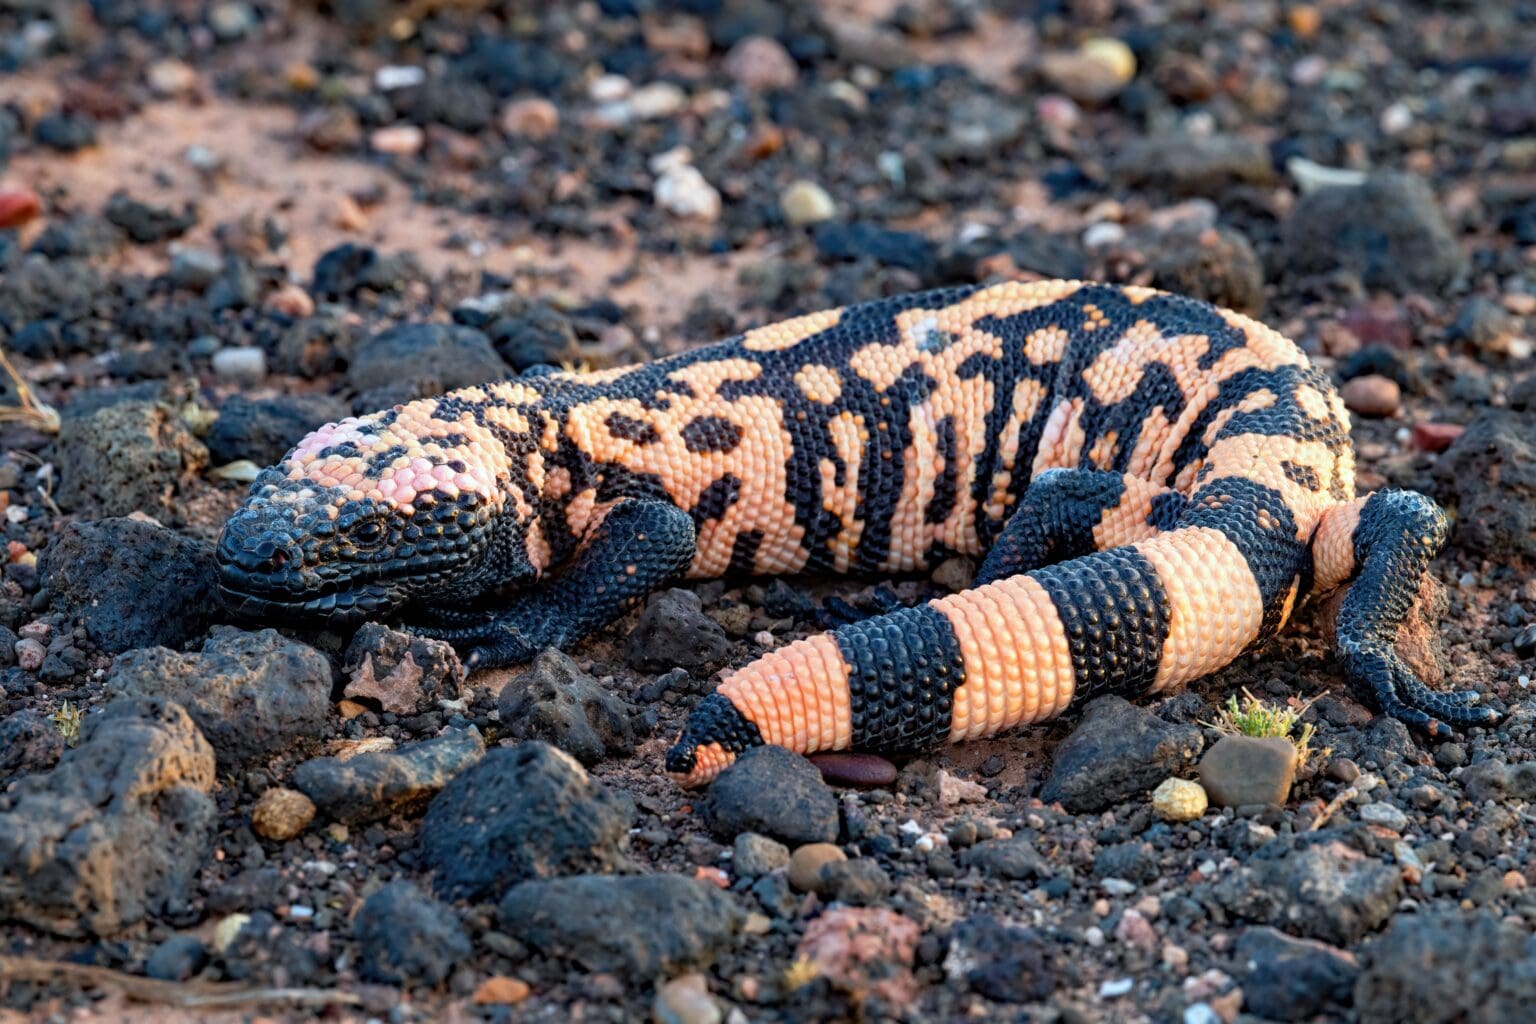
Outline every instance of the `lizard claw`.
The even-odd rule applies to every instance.
[[[1394,653],[1354,647],[1341,649],[1347,677],[1367,703],[1383,713],[1436,738],[1447,736],[1459,729],[1493,724],[1504,716],[1499,710],[1480,704],[1482,695],[1475,691],[1440,692],[1429,689]]]

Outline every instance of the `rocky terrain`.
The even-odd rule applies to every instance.
[[[0,403],[0,1020],[761,1021],[1511,1021],[1536,997],[1536,183],[1536,7],[1529,2],[974,0],[599,0],[570,4],[360,0],[0,0]],[[1329,655],[1327,606],[1192,691],[1151,704],[1103,698],[1050,725],[904,762],[753,751],[704,794],[679,792],[658,771],[669,737],[722,671],[849,614],[966,585],[974,567],[951,561],[925,580],[718,580],[665,592],[585,645],[465,680],[452,650],[374,623],[350,635],[256,628],[229,620],[211,587],[211,542],[255,471],[320,422],[548,363],[608,366],[643,360],[801,311],[927,287],[1036,275],[1156,284],[1258,314],[1334,373],[1355,416],[1362,488],[1412,486],[1441,500],[1456,526],[1401,649],[1434,684],[1476,689],[1509,716],[1497,727],[1429,742],[1351,699]],[[1271,749],[1226,740],[1215,724],[1227,695],[1245,689],[1316,730],[1287,793]],[[1213,805],[1185,821],[1164,789],[1166,778],[1201,779]]]

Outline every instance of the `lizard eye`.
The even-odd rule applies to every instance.
[[[384,529],[375,521],[365,521],[353,529],[352,535],[357,541],[367,544],[374,543],[381,539]]]

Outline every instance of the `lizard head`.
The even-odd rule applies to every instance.
[[[471,421],[444,420],[441,400],[424,400],[373,415],[326,424],[300,441],[279,464],[260,473],[243,505],[226,522],[216,550],[220,590],[230,608],[245,617],[274,621],[322,621],[343,627],[378,618],[420,599],[476,596],[493,586],[536,574],[531,566],[518,565],[531,515],[507,515],[507,451],[491,432]],[[493,547],[502,557],[487,558]]]

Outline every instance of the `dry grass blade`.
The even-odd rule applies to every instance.
[[[47,983],[63,982],[85,988],[112,989],[136,1001],[188,1008],[230,1006],[270,1003],[307,1006],[358,1005],[362,1002],[358,995],[335,990],[311,988],[250,988],[238,985],[195,981],[182,983],[145,978],[106,968],[27,957],[0,956],[0,981],[14,980]]]
[[[46,403],[39,400],[4,352],[0,349],[0,368],[11,380],[16,390],[18,404],[14,406],[0,406],[0,422],[19,422],[43,433],[53,434],[59,432],[61,420],[58,412]]]

